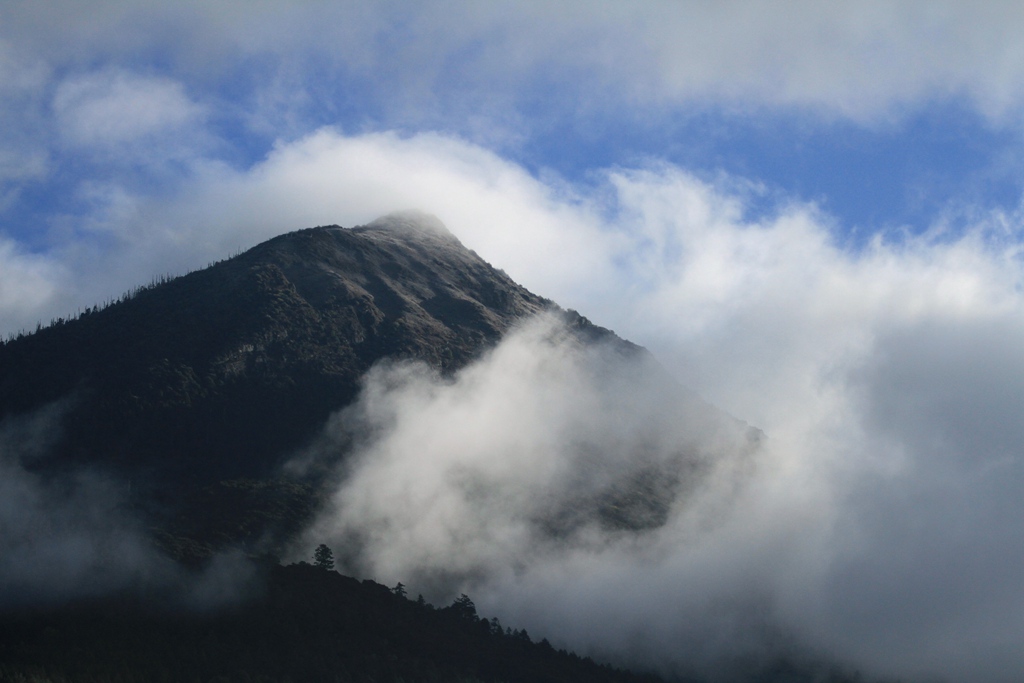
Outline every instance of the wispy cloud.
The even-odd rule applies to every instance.
[[[202,117],[202,108],[188,98],[181,84],[164,78],[143,78],[127,72],[117,70],[87,74],[63,81],[56,88],[53,104],[60,134],[69,144],[88,147],[104,147],[144,141],[152,143],[155,139],[180,134]]]
[[[162,566],[155,550],[119,504],[125,500],[124,491],[113,480],[85,471],[49,483],[28,468],[47,456],[49,446],[59,432],[62,406],[55,405],[34,414],[11,417],[0,423],[0,558],[0,611],[25,604],[58,603],[72,598],[101,594],[133,584],[144,585],[162,570],[166,573],[171,567]]]
[[[7,335],[35,326],[51,303],[60,282],[59,265],[46,257],[22,253],[14,242],[9,240],[0,240],[0,312],[6,328],[2,332]]]
[[[39,474],[39,465],[51,455],[50,449],[59,439],[62,417],[70,405],[66,400],[29,414],[6,417],[0,424],[0,614],[17,608],[58,605],[79,599],[121,593],[149,597],[170,606],[204,609],[223,605],[242,598],[252,589],[253,567],[240,553],[222,552],[200,571],[188,571],[175,564],[160,550],[132,508],[129,482],[98,469],[64,470],[59,476]]]

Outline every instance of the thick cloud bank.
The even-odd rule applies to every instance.
[[[563,570],[581,562],[597,566],[631,557],[658,567],[674,543],[688,544],[728,522],[734,501],[753,475],[762,434],[696,399],[664,376],[664,371],[645,353],[607,343],[583,344],[556,315],[545,315],[522,326],[482,359],[447,380],[421,364],[384,364],[368,374],[361,400],[338,415],[314,456],[330,456],[333,451],[353,451],[341,466],[340,484],[328,510],[308,533],[302,547],[329,538],[347,570],[389,581],[402,580],[438,599],[469,589],[507,614],[525,587],[538,587]],[[549,603],[554,609],[570,607],[559,599]],[[548,633],[566,635],[564,628],[545,628]],[[536,615],[515,615],[536,624]]]
[[[483,610],[565,645],[668,672],[728,678],[782,656],[835,662],[873,674],[932,680],[1014,681],[1024,670],[1024,589],[1020,494],[1024,480],[1017,409],[1024,383],[1019,353],[1024,325],[995,312],[968,322],[935,314],[878,333],[860,354],[838,359],[815,377],[817,399],[796,414],[797,390],[767,439],[666,383],[655,367],[578,346],[552,319],[536,321],[507,338],[496,350],[449,380],[419,365],[387,365],[370,372],[360,402],[336,417],[321,448],[350,452],[332,503],[303,543],[329,542],[350,570],[392,583],[400,580],[438,600],[468,591]],[[664,514],[631,527],[609,522],[608,509],[629,507],[627,491],[655,501],[662,492],[652,482],[668,475],[670,492]]]
[[[536,559],[578,548],[597,549],[614,542],[636,544],[636,534],[660,526],[668,517],[698,513],[684,502],[698,485],[737,487],[745,477],[761,434],[704,404],[665,379],[660,368],[645,354],[604,344],[593,346],[582,343],[552,314],[529,322],[483,359],[451,379],[443,379],[421,364],[384,364],[368,375],[361,400],[335,420],[321,455],[351,447],[356,453],[344,462],[345,473],[332,510],[309,535],[348,539],[342,546],[355,553],[354,568],[375,575],[439,580],[439,589],[453,589],[459,580],[527,572]],[[710,510],[703,510],[702,523],[712,523]]]

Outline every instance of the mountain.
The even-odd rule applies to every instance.
[[[372,577],[374,565],[364,563],[388,526],[407,533],[439,497],[455,490],[456,518],[484,540],[515,541],[495,555],[457,557],[465,527],[443,527],[455,545],[438,549],[438,536],[426,535],[427,555],[454,564],[403,564],[403,578],[435,596],[455,593],[494,563],[518,573],[522,560],[570,556],[581,549],[644,548],[643,535],[681,519],[688,525],[715,525],[744,481],[763,434],[705,403],[676,384],[645,350],[529,291],[470,251],[431,216],[405,212],[351,229],[332,225],[284,234],[205,269],[140,287],[111,303],[0,343],[0,681],[123,680],[278,680],[655,681],[595,664],[477,617],[467,598],[440,610],[377,585],[303,564],[280,567],[278,559],[329,521],[341,568]],[[463,447],[459,425],[416,413],[419,441],[406,440],[397,500],[371,484],[362,488],[362,526],[347,527],[338,492],[376,480],[359,467],[390,451],[355,450],[348,426],[380,428],[357,420],[380,386],[405,372],[437,394],[494,378],[488,372],[515,354],[541,359],[508,396],[501,395],[461,460],[435,461]],[[857,679],[789,656],[785,648],[750,667],[749,681],[848,681]],[[404,504],[414,478],[437,479],[424,508]],[[534,408],[533,435],[507,420],[522,404]],[[373,504],[413,511],[410,517],[379,517]],[[504,368],[503,381],[523,370],[523,363]],[[711,505],[699,495],[713,489]]]
[[[365,371],[382,359],[417,359],[448,375],[469,364],[519,322],[548,309],[563,317],[572,333],[585,343],[603,340],[627,355],[644,355],[644,350],[526,290],[462,245],[435,217],[403,212],[351,230],[332,225],[287,233],[203,270],[138,289],[106,307],[94,309],[0,344],[0,425],[35,437],[23,440],[22,465],[50,477],[88,467],[120,480],[133,508],[154,527],[163,547],[182,560],[199,560],[229,543],[277,550],[305,524],[319,504],[319,481],[282,475],[281,464],[315,438],[330,415],[355,400]]]

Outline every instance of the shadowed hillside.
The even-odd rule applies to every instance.
[[[468,597],[440,610],[408,598],[374,582],[357,580],[305,564],[265,568],[263,598],[214,613],[170,611],[126,597],[81,603],[58,610],[10,615],[0,623],[0,682],[43,681],[282,681],[461,681],[543,683],[586,681],[590,683],[657,683],[658,677],[630,674],[554,648],[545,641],[535,644],[527,633],[478,616]]]

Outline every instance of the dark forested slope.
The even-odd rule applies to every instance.
[[[275,238],[223,263],[139,292],[130,299],[0,346],[0,416],[30,412],[62,399],[65,403],[63,456],[84,460],[100,459],[129,467],[149,465],[200,472],[212,479],[227,475],[264,475],[284,451],[299,444],[330,412],[352,399],[364,370],[384,356],[418,358],[446,371],[462,366],[519,319],[549,305],[476,256],[440,227],[424,221],[395,219],[349,230],[334,226],[300,231]]]
[[[0,682],[61,681],[256,681],[269,682],[338,681],[459,681],[543,683],[574,682],[603,683],[654,682],[660,679],[620,671],[551,647],[547,642],[533,643],[528,634],[479,617],[468,598],[440,610],[397,594],[381,584],[353,579],[309,565],[265,568],[262,597],[215,612],[177,611],[125,597],[77,604],[50,611],[32,611],[0,619]]]

